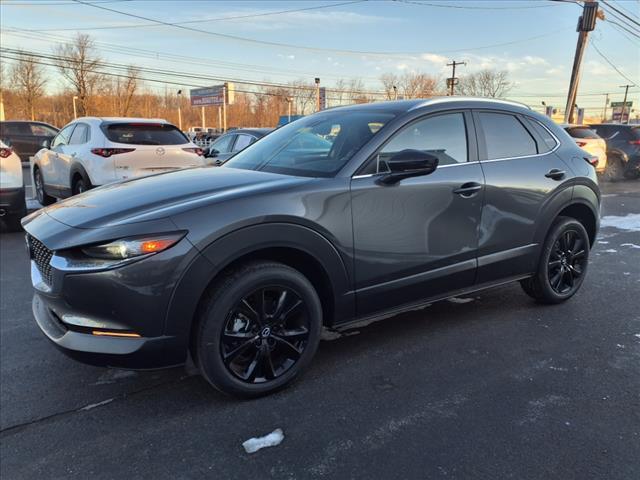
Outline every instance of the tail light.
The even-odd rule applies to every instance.
[[[630,140],[632,141],[627,142],[631,145],[640,145],[640,140]]]
[[[4,147],[0,148],[0,158],[8,158],[12,153],[13,152],[11,148],[7,148]]]
[[[587,145],[587,142],[580,141],[576,141],[576,143],[578,146],[582,148],[583,147]]]
[[[194,153],[200,156],[202,156],[204,155],[204,151],[202,148],[196,147],[192,147],[190,148],[183,148],[182,150],[190,153]]]
[[[594,167],[597,168],[599,162],[599,158],[596,156],[590,155],[592,156],[584,157],[585,161],[586,161]]]
[[[135,150],[134,148],[95,148],[90,151],[96,155],[103,156],[101,157],[107,158],[113,155],[131,152]]]

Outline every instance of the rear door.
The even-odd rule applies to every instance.
[[[117,178],[121,179],[137,177],[172,170],[203,165],[201,157],[192,152],[185,150],[194,147],[180,130],[171,124],[159,123],[131,123],[120,122],[116,123],[105,123],[100,128],[106,137],[105,148],[112,149],[112,155]]]
[[[480,158],[486,181],[485,203],[483,207],[478,252],[478,284],[521,276],[534,271],[538,248],[534,241],[539,213],[547,201],[562,191],[570,196],[572,190],[563,188],[570,175],[568,166],[555,153],[559,141],[544,126],[534,119],[503,111],[473,111],[477,129]]]

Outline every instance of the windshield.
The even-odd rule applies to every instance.
[[[358,150],[395,116],[391,113],[354,111],[334,111],[306,117],[280,128],[236,155],[224,165],[225,167],[272,172],[299,176],[322,177],[330,177],[336,174]]]

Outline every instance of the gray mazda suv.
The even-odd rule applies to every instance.
[[[457,97],[387,102],[335,108],[302,118],[277,130],[233,157],[222,168],[200,167],[105,185],[36,212],[23,220],[30,252],[35,321],[50,341],[68,355],[91,364],[127,368],[153,368],[193,362],[212,385],[225,393],[243,397],[260,396],[289,384],[308,366],[318,346],[322,328],[343,329],[356,322],[387,316],[450,297],[518,280],[527,294],[542,303],[555,304],[571,298],[583,283],[599,222],[600,195],[594,168],[572,139],[553,122],[522,105],[510,102]]]

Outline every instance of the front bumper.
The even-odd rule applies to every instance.
[[[51,308],[46,298],[36,293],[33,298],[32,309],[37,324],[49,340],[60,350],[73,359],[92,365],[136,369],[160,368],[184,363],[185,359],[183,354],[176,350],[176,342],[174,337],[136,338],[124,338],[96,336],[87,331],[72,330],[69,325],[65,324]]]
[[[0,209],[5,210],[5,213],[9,215],[19,215],[24,216],[26,213],[26,208],[25,191],[24,187],[20,187],[16,188],[0,189]]]

